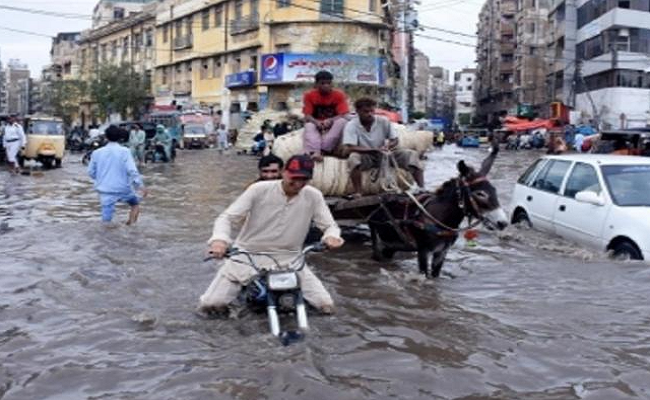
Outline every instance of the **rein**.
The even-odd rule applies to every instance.
[[[382,170],[387,170],[391,165],[394,172],[396,170],[395,176],[390,177],[391,181],[385,185],[382,182],[382,189],[395,192],[399,194],[406,194],[426,218],[447,231],[436,233],[441,236],[450,234],[454,235],[472,229],[480,224],[484,219],[478,210],[478,206],[471,194],[470,186],[480,182],[487,181],[487,177],[481,176],[469,182],[461,178],[456,178],[459,183],[457,188],[458,200],[458,205],[469,221],[469,225],[463,228],[452,228],[442,222],[429,213],[426,208],[411,191],[415,188],[414,182],[407,181],[403,176],[392,153],[386,151],[383,158],[388,161],[387,166],[382,161]],[[466,192],[468,196],[473,212],[468,211],[461,191]],[[398,186],[397,178],[410,188],[407,190],[403,190]],[[400,229],[396,229],[401,238],[406,235]],[[392,221],[394,219],[386,207],[383,207]],[[471,221],[473,213],[477,217],[476,221],[472,223]],[[384,171],[384,176],[389,177],[388,173]]]

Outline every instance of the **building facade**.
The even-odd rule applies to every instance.
[[[581,112],[584,120],[592,121],[602,127],[620,128],[646,126],[650,112],[650,10],[648,0],[577,0],[576,63],[578,67],[576,75],[576,109]]]
[[[497,124],[500,118],[516,107],[516,99],[514,93],[514,62],[516,42],[515,37],[515,17],[517,10],[517,0],[486,0],[480,12],[477,30],[477,66],[475,90],[476,106],[476,115],[479,123],[486,124]]]
[[[67,32],[58,34],[52,41],[50,55],[52,64],[48,67],[52,73],[51,79],[55,80],[61,80],[78,79],[80,74],[79,65],[79,43],[81,39],[81,32]]]
[[[446,126],[450,125],[453,119],[455,95],[454,88],[449,82],[449,71],[439,66],[431,66],[429,76],[429,108],[427,113],[429,117],[436,119],[443,119]]]
[[[414,82],[413,89],[414,93],[413,98],[413,111],[424,114],[430,109],[430,96],[431,92],[430,87],[430,71],[429,58],[419,50],[415,49],[414,52]]]
[[[16,59],[12,59],[8,62],[5,74],[7,97],[7,114],[29,115],[30,111],[29,107],[30,101],[30,72],[28,66]]]
[[[106,25],[129,18],[131,16],[142,12],[146,4],[156,0],[99,0],[93,10],[93,19],[92,28],[95,29],[100,27]]]
[[[546,57],[548,63],[547,74],[547,104],[554,102],[560,102],[571,107],[575,107],[575,96],[574,83],[576,68],[576,55],[577,13],[576,0],[550,0],[548,19],[547,46]]]
[[[0,115],[8,114],[7,101],[6,78],[6,71],[3,65],[1,58],[0,59]]]
[[[190,0],[186,1],[168,0],[159,4],[156,19],[156,66],[154,93],[157,104],[180,104],[189,107],[209,107],[215,110],[232,111],[247,109],[300,107],[303,91],[312,86],[314,73],[324,68],[334,73],[336,86],[343,86],[351,97],[367,93],[379,96],[380,90],[385,81],[385,56],[390,43],[388,28],[378,2],[362,0],[344,2],[317,2],[309,0],[275,1],[243,0],[208,1]]]
[[[543,114],[548,108],[546,83],[547,79],[547,54],[548,0],[518,0],[516,19],[516,45],[514,61],[514,83],[513,90],[517,105],[526,106],[528,116]]]
[[[102,66],[128,64],[148,82],[152,82],[155,65],[156,50],[155,19],[156,2],[144,5],[141,12],[134,12],[122,19],[82,32],[78,42],[77,56],[78,70],[78,79],[90,83]],[[86,101],[81,108],[79,118],[82,125],[86,126],[88,122],[97,123],[94,105]]]
[[[474,90],[474,86],[476,74],[476,69],[472,68],[464,68],[463,70],[455,72],[454,77],[455,104],[454,109],[454,125],[461,129],[465,128],[472,124],[475,109]]]

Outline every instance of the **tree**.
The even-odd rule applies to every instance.
[[[86,90],[86,86],[85,82],[77,80],[64,80],[52,82],[48,95],[49,99],[54,115],[62,118],[66,126],[71,126],[75,116],[79,110],[80,104],[85,95]]]
[[[114,65],[105,65],[99,68],[94,78],[90,83],[90,88],[89,93],[91,101],[97,104],[100,116],[103,120],[112,113],[119,113],[123,118],[130,114],[137,118],[147,105],[151,97],[150,90],[150,83],[148,79],[135,71],[132,65],[125,63],[118,66]]]

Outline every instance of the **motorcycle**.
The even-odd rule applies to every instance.
[[[145,163],[150,162],[169,162],[165,150],[164,144],[156,142],[154,144],[153,140],[148,140],[145,147],[144,156]],[[171,157],[172,161],[175,157],[175,152],[172,147]]]
[[[287,267],[282,267],[272,255],[281,253],[263,252],[251,252],[231,247],[224,256],[236,262],[251,266],[257,273],[250,283],[242,289],[239,299],[254,311],[266,310],[271,334],[279,338],[285,345],[301,339],[309,328],[305,301],[303,297],[298,274],[306,265],[305,257],[307,253],[324,251],[326,247],[322,242],[307,246],[298,253],[297,257],[289,263]],[[279,314],[295,314],[298,330],[292,330],[282,331]],[[276,268],[272,270],[260,268],[255,262],[253,256],[262,256],[268,258],[275,264]],[[248,261],[232,258],[240,255]],[[215,258],[212,256],[205,259],[207,261]]]
[[[82,162],[84,165],[88,165],[91,159],[92,153],[96,150],[100,148],[105,144],[103,139],[100,137],[96,137],[85,143],[88,147],[82,158]]]

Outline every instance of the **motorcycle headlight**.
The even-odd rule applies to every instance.
[[[275,273],[270,273],[268,277],[268,285],[270,290],[289,290],[297,288],[299,285],[297,274],[294,272],[279,272]]]

